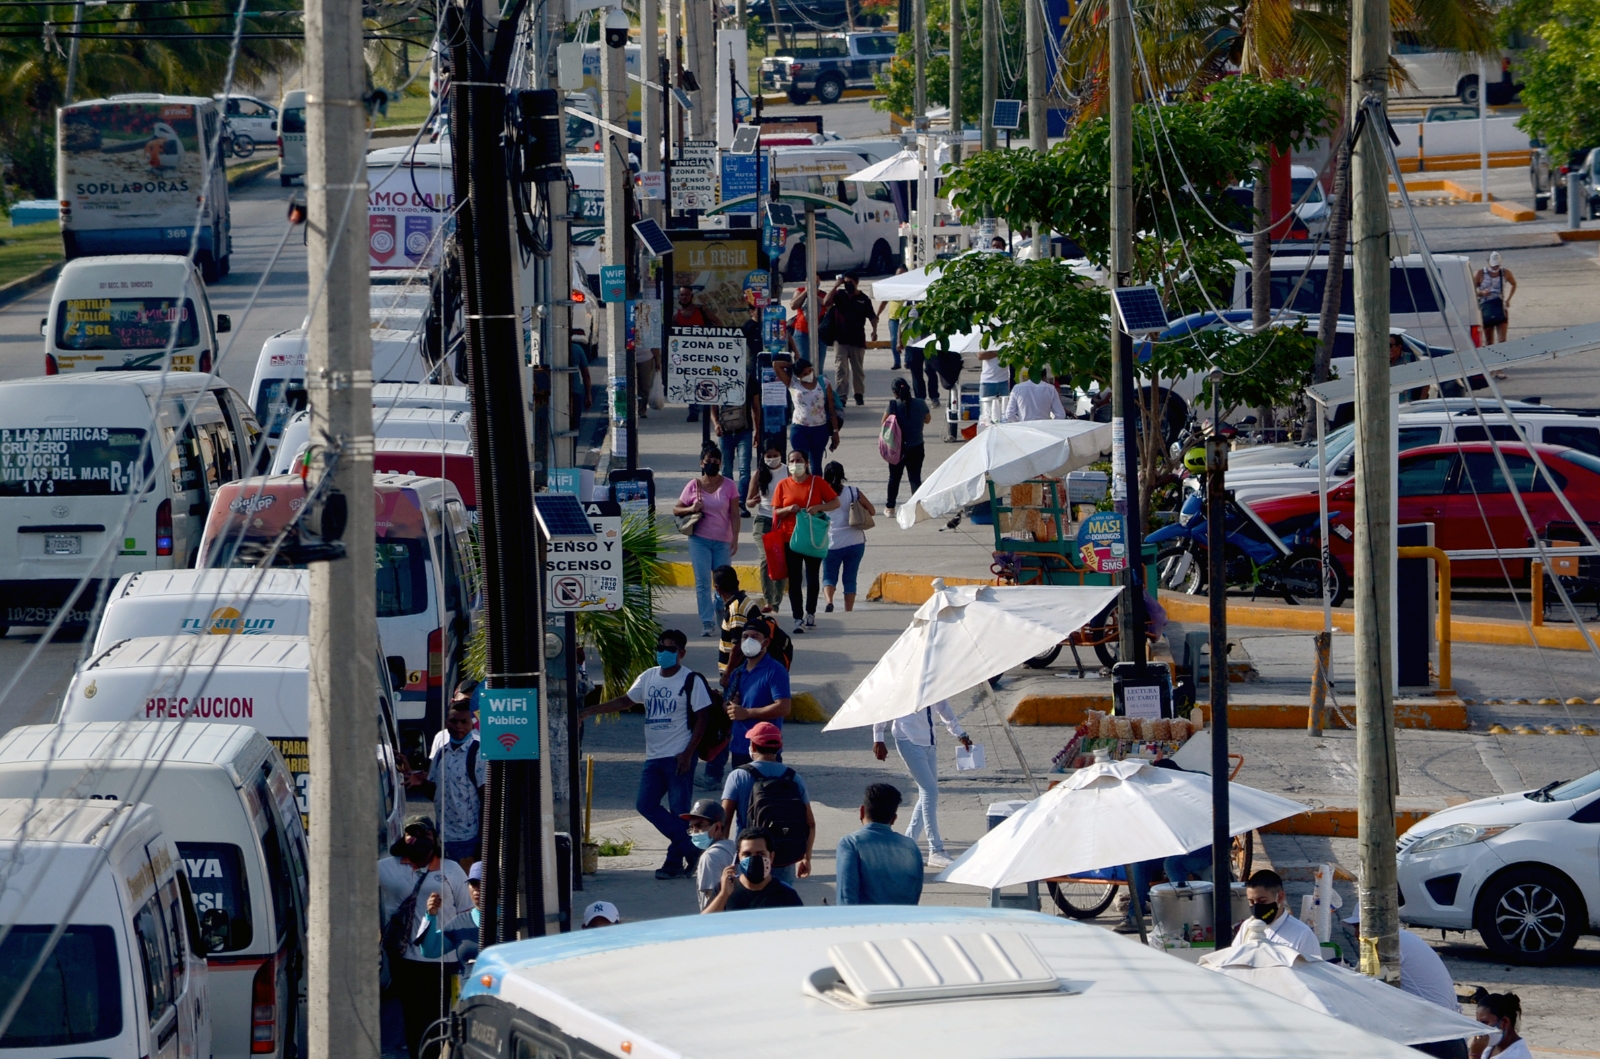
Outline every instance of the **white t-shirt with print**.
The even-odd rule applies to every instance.
[[[712,704],[705,679],[696,673],[690,685],[690,698],[692,705],[685,703],[684,689],[692,671],[688,667],[680,665],[669,678],[662,676],[660,667],[652,667],[640,673],[626,694],[629,699],[645,707],[646,760],[677,756],[688,747],[692,729],[691,710],[696,713]]]

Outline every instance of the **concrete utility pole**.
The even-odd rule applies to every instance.
[[[69,43],[68,64],[64,85],[63,104],[70,104],[74,100],[77,72],[79,64],[80,44],[85,4],[85,0],[78,0],[74,7],[73,35]]]
[[[308,910],[308,1049],[311,1059],[379,1059],[378,967],[371,947],[381,928],[370,815],[352,810],[378,803],[377,777],[370,763],[379,736],[374,712],[355,705],[369,703],[378,679],[374,540],[371,342],[368,326],[368,236],[365,114],[362,99],[366,84],[360,5],[308,0],[305,8],[308,129],[306,186],[308,286],[323,295],[310,311],[306,373],[313,445],[320,457],[313,464],[311,488],[341,492],[348,504],[344,559],[311,564],[309,737],[311,898]]]
[[[999,35],[1002,30],[998,0],[982,0],[982,112],[980,116],[981,151],[994,151],[997,146],[996,131],[993,124],[993,113],[995,101],[998,97],[999,55]]]
[[[1047,98],[1050,90],[1047,57],[1047,32],[1054,31],[1045,25],[1046,15],[1042,0],[1023,0],[1026,11],[1028,97],[1027,106],[1030,148],[1041,153],[1048,149],[1048,109]],[[1046,239],[1043,226],[1035,224],[1032,240],[1035,259],[1043,258]]]
[[[1356,623],[1355,677],[1359,789],[1358,801],[1361,872],[1359,894],[1361,909],[1360,970],[1397,986],[1400,973],[1394,811],[1397,783],[1395,763],[1391,627],[1393,540],[1391,470],[1394,459],[1388,353],[1390,286],[1388,172],[1381,138],[1387,134],[1383,120],[1390,41],[1390,0],[1362,0],[1352,8],[1352,71],[1357,105],[1368,109],[1352,154],[1356,441],[1354,572]]]
[[[638,147],[641,172],[659,172],[662,167],[661,150],[667,106],[658,107],[653,90],[646,85],[640,85],[642,142]],[[641,0],[641,52],[640,75],[646,82],[659,77],[660,37],[660,23],[659,0]],[[644,200],[644,215],[660,223],[664,223],[663,206],[654,200]],[[663,82],[663,89],[670,89],[670,83]],[[665,95],[670,98],[670,91],[663,91]],[[673,0],[668,0],[669,9]]]
[[[964,0],[950,0],[949,52],[949,122],[951,151],[950,158],[952,166],[959,167],[963,159],[964,137],[964,120],[961,94]]]
[[[1137,470],[1137,440],[1129,430],[1134,399],[1131,337],[1122,330],[1119,314],[1111,313],[1113,452],[1113,503],[1124,514],[1129,550],[1129,567],[1122,580],[1127,589],[1119,595],[1120,660],[1144,662],[1143,608],[1139,585],[1141,528],[1138,523],[1140,509]],[[1111,0],[1109,23],[1110,59],[1109,111],[1110,119],[1111,268],[1113,287],[1128,287],[1133,267],[1132,117],[1133,95],[1131,48],[1131,16],[1128,0]]]
[[[927,75],[926,70],[929,53],[926,0],[913,0],[914,88],[914,126],[919,132],[926,131],[927,101]]]
[[[716,139],[718,109],[724,104],[718,99],[717,82],[715,31],[711,5],[705,0],[687,0],[685,17],[687,38],[687,65],[695,75],[700,91],[690,93],[695,109],[689,114],[692,138],[703,140]]]
[[[624,267],[627,263],[626,195],[630,194],[627,158],[630,141],[602,127],[599,131],[604,147],[605,265]],[[621,378],[626,373],[629,406],[627,420],[631,421],[639,399],[648,395],[636,393],[635,375],[626,346],[626,301],[608,299],[604,305],[606,354],[612,378]],[[601,45],[601,98],[604,120],[619,128],[628,128],[625,49]],[[632,456],[629,433],[620,428],[613,415],[613,454]],[[702,100],[712,93],[701,93]]]
[[[679,86],[681,67],[680,49],[681,25],[681,0],[666,0],[666,37],[665,44],[668,61],[667,77],[663,83],[669,89]],[[668,140],[666,156],[668,163],[675,157],[676,146],[682,139],[683,116],[669,90],[667,94],[670,101],[666,107],[667,136]],[[664,208],[670,216],[670,196]],[[645,76],[649,76],[649,71],[643,71]]]

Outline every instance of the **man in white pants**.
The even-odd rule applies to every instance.
[[[915,841],[926,829],[929,849],[927,867],[939,871],[950,864],[937,823],[938,765],[933,720],[935,712],[950,733],[970,751],[972,742],[960,725],[947,700],[942,701],[890,722],[879,722],[873,726],[874,754],[879,761],[887,760],[886,739],[892,730],[896,748],[918,788],[918,797],[905,833]]]

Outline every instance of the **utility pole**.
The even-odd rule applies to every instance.
[[[1041,0],[1026,0],[1024,6],[1026,11],[1028,100],[1029,145],[1032,150],[1042,152],[1048,149],[1048,110],[1047,97],[1050,89],[1046,45],[1046,11]],[[1045,233],[1042,225],[1035,224],[1032,238],[1035,260],[1044,257]]]
[[[1208,684],[1211,724],[1211,759],[1213,826],[1213,879],[1231,880],[1231,846],[1228,783],[1229,774],[1227,712],[1228,681],[1226,602],[1227,535],[1226,502],[1227,440],[1214,432],[1206,443],[1207,486],[1206,515],[1208,539],[1209,649]],[[1214,902],[1214,934],[1218,948],[1225,947],[1232,936],[1231,900]],[[1211,372],[1213,418],[1220,416],[1221,371]]]
[[[666,38],[665,42],[667,61],[666,67],[663,71],[662,83],[668,90],[665,94],[667,102],[664,103],[666,128],[665,165],[670,169],[671,160],[675,158],[676,145],[681,142],[683,117],[669,89],[679,87],[681,64],[679,47],[681,32],[680,16],[681,0],[666,0]],[[671,214],[670,191],[663,207],[669,218]]]
[[[533,706],[533,724],[545,728],[541,589],[526,413],[505,151],[506,79],[516,31],[512,23],[485,24],[490,11],[478,0],[445,6],[442,38],[450,42],[451,137],[455,161],[456,238],[462,263],[469,381],[471,390],[488,653],[485,696]],[[483,821],[483,877],[480,934],[483,946],[546,933],[544,872],[548,792],[539,760],[500,760],[486,752],[488,774]]]
[[[929,53],[926,0],[913,0],[914,87],[914,128],[920,133],[927,130],[927,64]]]
[[[962,61],[964,0],[950,0],[950,14],[949,37],[950,46],[949,63],[949,123],[952,167],[959,167],[963,160],[964,136],[964,124],[962,100]]]
[[[628,140],[603,127],[599,130],[604,148],[605,265],[624,268],[627,263],[626,197],[629,193],[627,160]],[[627,411],[626,422],[632,423],[640,399],[649,395],[637,393],[637,375],[626,347],[626,301],[607,298],[604,305],[606,348],[605,352],[613,378],[626,377]],[[613,47],[603,43],[601,49],[601,98],[604,120],[617,128],[628,128],[625,47]],[[613,454],[633,458],[632,432],[618,424],[613,416]],[[612,9],[615,14],[621,11],[620,6]]]
[[[334,489],[346,499],[345,558],[311,564],[309,720],[311,898],[308,909],[308,1049],[311,1059],[378,1059],[379,979],[370,943],[381,929],[370,816],[351,809],[377,804],[377,778],[369,763],[379,736],[373,711],[352,706],[369,702],[378,679],[374,539],[371,341],[367,324],[368,240],[365,114],[362,99],[366,86],[359,5],[308,0],[305,10],[308,129],[307,144],[307,253],[309,290],[322,292],[308,323],[306,376],[314,453],[311,488],[325,497]]]
[[[997,0],[982,0],[981,34],[982,40],[982,112],[980,116],[981,141],[980,150],[987,152],[997,149],[996,132],[993,123],[994,105],[998,95],[999,57],[999,36],[1001,25]]]
[[[1134,397],[1132,339],[1122,328],[1119,312],[1111,312],[1111,332],[1113,451],[1113,504],[1124,516],[1128,547],[1128,567],[1123,579],[1124,590],[1119,596],[1120,660],[1144,663],[1144,654],[1140,509],[1137,464],[1138,439],[1130,435]],[[1129,286],[1133,267],[1132,119],[1133,95],[1130,0],[1112,0],[1109,20],[1110,72],[1111,237],[1110,241],[1112,284],[1117,288]]]
[[[68,64],[64,87],[63,104],[71,104],[74,100],[77,72],[79,64],[80,43],[85,5],[85,0],[77,0],[74,7],[73,35],[69,43]],[[224,113],[226,102],[224,101]],[[1486,195],[1484,201],[1488,201]],[[1480,99],[1482,94],[1480,89]]]
[[[1353,254],[1354,260],[1356,450],[1354,572],[1356,623],[1355,683],[1357,722],[1361,932],[1360,971],[1396,985],[1400,976],[1394,811],[1397,785],[1395,762],[1391,626],[1393,542],[1391,476],[1393,461],[1388,353],[1390,286],[1388,175],[1382,139],[1387,134],[1384,113],[1390,42],[1390,0],[1362,0],[1353,7],[1352,64],[1357,104],[1366,111],[1352,153]]]
[[[652,91],[647,84],[640,83],[641,109],[641,133],[643,141],[639,146],[640,172],[656,172],[662,169],[661,151],[667,107],[664,103],[660,110],[653,106]],[[640,74],[644,82],[659,76],[660,43],[659,32],[659,0],[641,0],[641,51]],[[645,216],[663,223],[662,206],[651,199],[643,202]],[[662,78],[662,96],[671,99],[670,82]],[[673,0],[668,0],[669,8]]]

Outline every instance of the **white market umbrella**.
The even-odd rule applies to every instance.
[[[989,482],[1003,488],[1045,475],[1059,475],[1094,463],[1111,447],[1112,425],[1085,420],[1046,420],[991,425],[933,471],[907,501],[896,510],[896,522],[906,530],[922,519],[942,517],[987,499]]]
[[[911,623],[826,725],[825,732],[858,727],[898,718],[984,683],[989,677],[1022,663],[1065,639],[1108,606],[1117,596],[1121,587],[967,585],[948,587],[936,578],[934,595],[916,610]]]
[[[923,299],[929,286],[937,276],[942,266],[940,262],[910,270],[904,273],[871,281],[871,294],[874,299],[880,301],[917,301]]]
[[[846,176],[841,179],[856,182],[886,182],[919,180],[922,176],[922,165],[917,153],[907,149],[903,149],[895,155],[869,166],[861,171]]]
[[[945,340],[945,348],[949,351],[962,354],[980,351],[986,349],[983,333],[977,328],[964,333],[947,336]],[[923,336],[905,344],[911,347],[925,348],[934,341],[933,336]]]
[[[937,878],[942,881],[994,888],[1183,854],[1209,845],[1212,840],[1212,781],[1209,776],[1155,767],[1141,760],[1100,762],[1083,769],[1028,804],[978,840]],[[1307,811],[1306,805],[1232,782],[1228,786],[1230,835],[1237,835]]]
[[[1274,940],[1259,920],[1247,920],[1241,944],[1200,957],[1198,964],[1406,1046],[1499,1033],[1447,1008],[1329,961],[1309,959],[1295,948]]]

